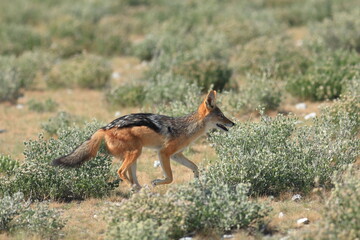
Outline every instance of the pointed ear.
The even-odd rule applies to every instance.
[[[215,108],[216,106],[216,92],[215,90],[211,90],[207,95],[204,101],[205,104],[208,109],[210,109],[210,110]]]

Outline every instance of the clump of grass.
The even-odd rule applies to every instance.
[[[99,88],[103,88],[109,81],[112,70],[110,64],[103,58],[99,56],[88,54],[81,54],[73,57],[67,60],[62,61],[53,67],[49,73],[46,78],[46,82],[49,87],[54,88],[62,88],[66,87],[68,88],[77,87],[94,89]]]
[[[29,110],[40,113],[47,112],[52,112],[56,111],[57,107],[58,107],[58,103],[57,103],[53,100],[49,98],[42,102],[38,101],[34,99],[29,100],[27,104],[28,104]]]

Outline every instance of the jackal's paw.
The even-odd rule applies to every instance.
[[[140,191],[142,187],[139,185],[134,184],[131,186],[131,190],[130,191],[134,193],[137,192],[139,192]]]
[[[154,186],[154,187],[160,183],[164,181],[161,179],[156,179],[151,182],[152,186]]]

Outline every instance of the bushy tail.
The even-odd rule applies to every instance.
[[[52,165],[55,166],[74,167],[79,166],[85,162],[96,156],[105,133],[104,130],[100,129],[92,135],[90,139],[86,141],[76,148],[74,151],[67,155],[58,158],[53,160]]]

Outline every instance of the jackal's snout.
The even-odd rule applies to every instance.
[[[235,123],[233,122],[224,115],[223,114],[221,111],[219,115],[218,113],[218,121],[216,123],[217,128],[218,128],[224,131],[229,131],[228,127],[229,128],[235,126]]]

